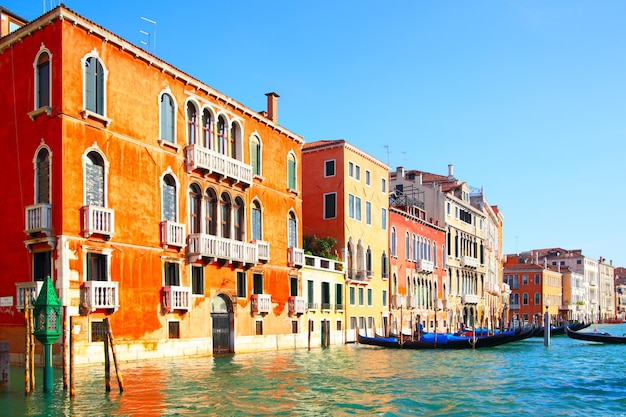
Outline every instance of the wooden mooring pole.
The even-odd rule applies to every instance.
[[[118,386],[121,393],[124,389],[123,379],[121,371],[118,365],[116,349],[113,334],[108,317],[104,319],[105,324],[107,337],[109,341],[114,363],[117,381],[118,381]]]
[[[27,396],[30,392],[30,340],[31,342],[30,333],[29,303],[26,300],[24,310],[25,333],[24,356],[24,362],[25,393]]]
[[[109,335],[108,331],[105,325],[104,334],[104,350],[105,382],[105,388],[106,392],[110,392],[111,389],[110,384],[110,368],[109,345]]]
[[[74,376],[74,316],[69,318],[70,323],[69,334],[69,383],[70,397],[73,398],[75,397]]]

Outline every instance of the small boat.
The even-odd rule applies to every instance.
[[[626,344],[626,335],[620,336],[614,336],[606,332],[583,332],[573,331],[569,328],[566,328],[566,332],[567,336],[573,339],[586,341],[603,343],[608,344]]]
[[[417,340],[406,336],[394,337],[374,337],[362,336],[357,327],[357,342],[361,344],[400,349],[412,349],[416,350],[435,349],[466,349],[476,348],[493,347],[516,341],[528,337],[532,334],[532,328],[526,329],[519,328],[510,332],[503,332],[495,335],[475,337],[463,336],[456,336],[448,333],[444,334],[425,333]]]

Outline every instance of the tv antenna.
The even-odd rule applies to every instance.
[[[154,25],[154,29],[152,39],[152,53],[156,55],[156,41],[157,23],[156,21],[140,16],[141,19],[145,21]],[[150,39],[151,37],[149,33],[145,31],[140,30],[140,33],[145,35],[146,33],[148,36],[148,43],[142,42],[142,43],[147,45],[148,52],[150,52]]]

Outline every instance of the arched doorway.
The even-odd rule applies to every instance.
[[[229,298],[221,294],[220,294],[211,302],[212,333],[213,343],[213,354],[234,353],[234,348],[233,338],[234,318],[232,304]]]

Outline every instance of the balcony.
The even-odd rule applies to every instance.
[[[186,146],[185,150],[187,169],[191,171],[197,169],[204,170],[210,174],[214,173],[227,178],[231,179],[247,188],[252,184],[252,167],[249,165],[225,155],[216,152],[199,146],[196,144]]]
[[[252,244],[256,245],[257,257],[259,262],[265,263],[269,262],[270,258],[270,243],[265,241],[257,240],[256,241],[252,241]]]
[[[40,232],[50,236],[52,232],[52,205],[48,203],[42,203],[38,204],[27,206],[25,212],[25,233],[30,235]]]
[[[19,311],[23,311],[27,302],[32,307],[39,294],[40,291],[43,285],[43,281],[32,281],[30,282],[21,282],[15,283],[16,287],[16,309]]]
[[[188,254],[192,259],[207,258],[215,260],[224,260],[230,263],[239,262],[247,264],[256,264],[258,260],[257,253],[257,245],[206,234],[190,234],[188,244]]]
[[[304,250],[300,248],[292,247],[288,247],[288,266],[291,267],[301,268],[304,264]]]
[[[114,210],[95,206],[88,205],[82,207],[83,221],[83,226],[82,230],[84,238],[87,238],[94,234],[103,235],[108,241],[114,234]]]
[[[428,260],[422,259],[418,259],[414,262],[416,262],[416,271],[418,272],[433,273],[434,271],[434,262]]]
[[[185,246],[185,225],[183,224],[170,221],[163,221],[160,223],[161,231],[161,246],[165,248],[174,247],[181,248]]]
[[[417,308],[417,297],[412,295],[408,295],[406,298],[406,307],[410,309],[414,309]]]
[[[478,304],[479,300],[480,300],[480,296],[475,294],[464,294],[461,296],[461,300],[462,304]]]
[[[509,309],[512,310],[519,310],[520,308],[520,304],[518,303],[513,303],[509,305]]]
[[[462,262],[463,266],[471,268],[475,268],[474,269],[478,267],[478,261],[477,259],[470,256],[463,256],[462,258]]]
[[[162,289],[162,308],[167,313],[177,310],[180,311],[189,311],[190,309],[191,288],[180,286],[164,286]]]
[[[108,281],[86,281],[83,286],[81,299],[82,301],[82,306],[92,312],[99,309],[113,309],[115,312],[119,307],[118,282]]]
[[[394,309],[396,309],[404,306],[405,305],[404,296],[398,295],[392,295],[391,298],[391,307]]]
[[[348,275],[347,279],[353,283],[360,283],[367,284],[369,281],[369,277],[368,272],[367,270],[355,269],[351,269],[348,271]]]
[[[303,297],[295,296],[290,296],[288,300],[288,310],[290,315],[298,315],[302,314],[306,312],[307,303]]]
[[[335,311],[337,312],[341,312],[343,311],[345,307],[344,304],[335,304]]]
[[[252,294],[251,297],[251,309],[252,313],[257,314],[268,314],[271,310],[271,294]]]

